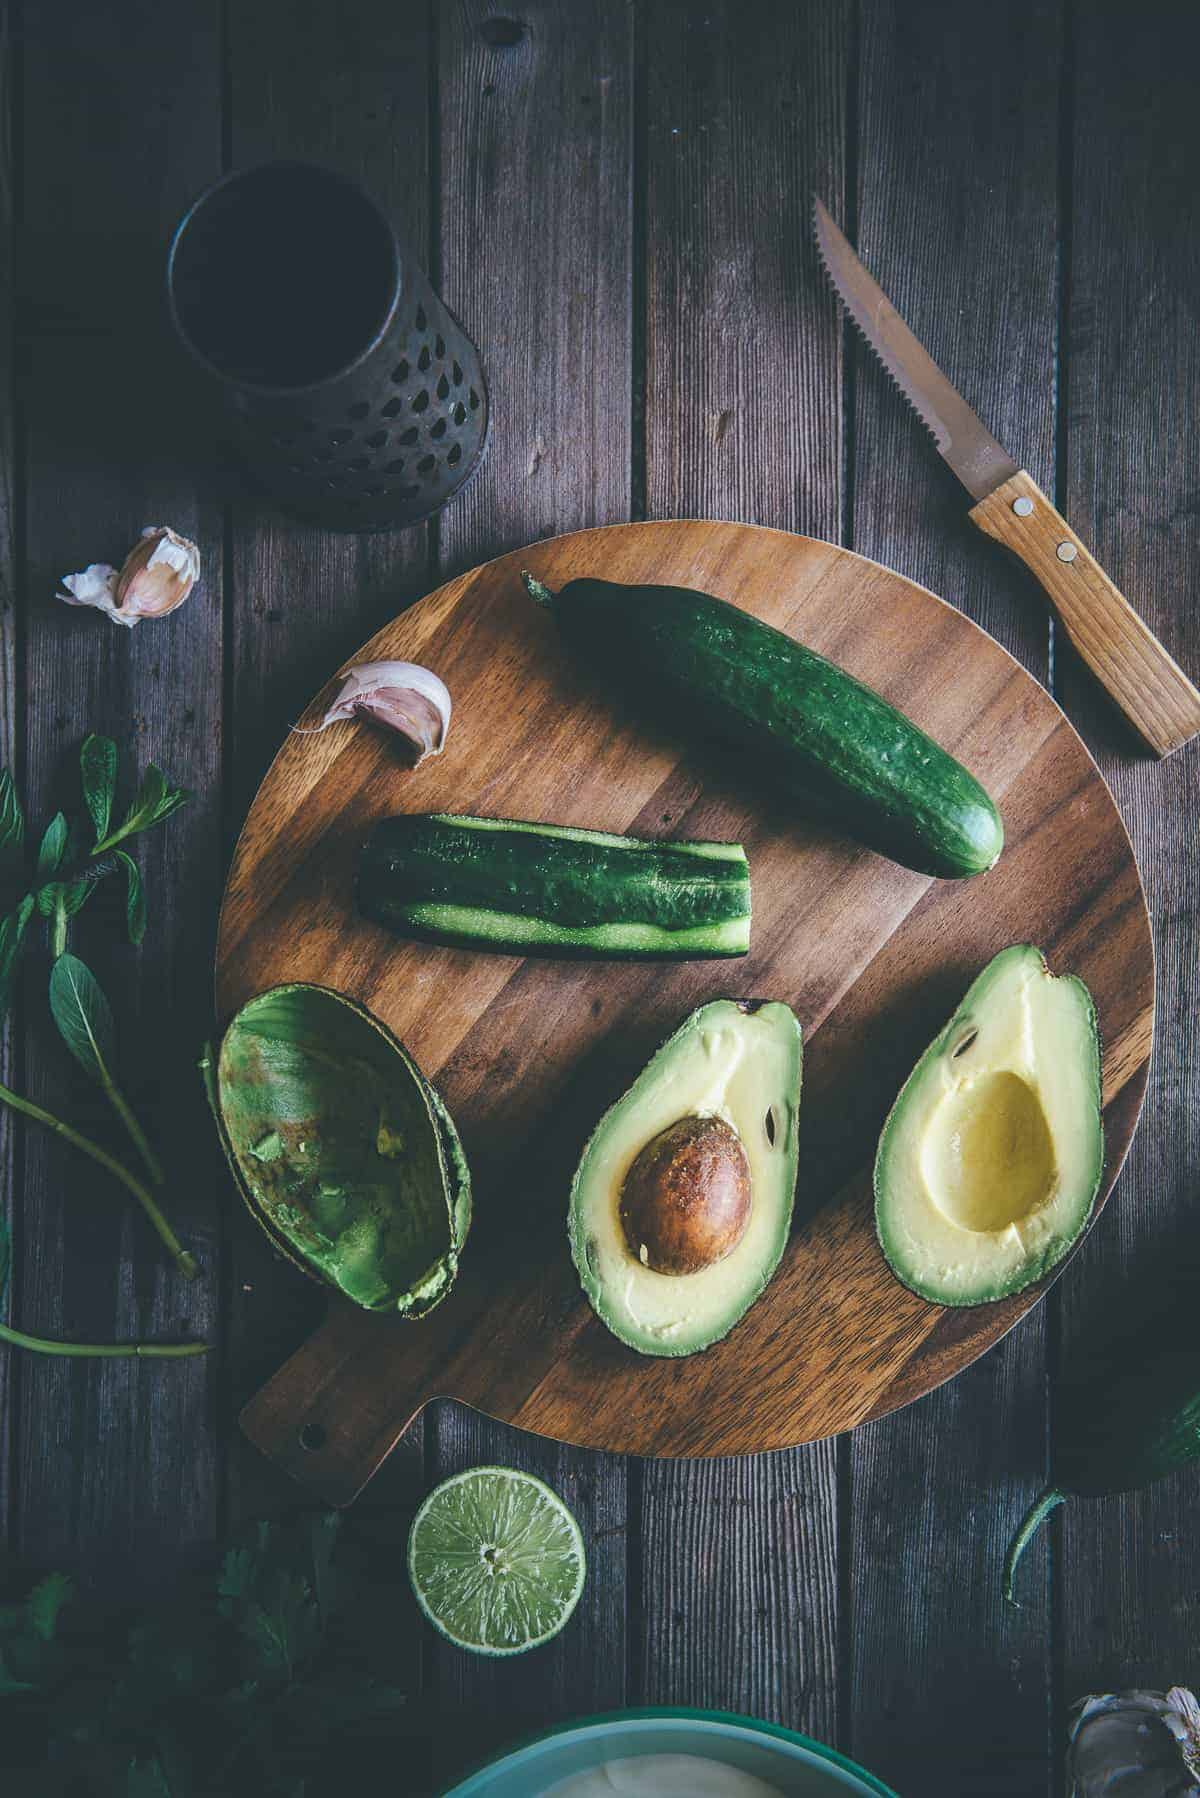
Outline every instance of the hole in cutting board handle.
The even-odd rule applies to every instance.
[[[306,1423],[298,1433],[298,1440],[301,1447],[307,1451],[314,1452],[322,1448],[327,1440],[327,1432],[324,1426],[318,1423]]]

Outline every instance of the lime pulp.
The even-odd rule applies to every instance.
[[[578,1603],[586,1573],[585,1549],[578,1525],[565,1504],[548,1486],[530,1474],[496,1466],[483,1466],[456,1475],[439,1484],[424,1501],[413,1522],[408,1540],[408,1569],[420,1608],[439,1632],[460,1647],[487,1655],[517,1654],[532,1648],[558,1634]]]

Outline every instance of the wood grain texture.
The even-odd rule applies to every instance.
[[[442,294],[481,346],[490,384],[492,425],[489,455],[479,475],[437,522],[441,577],[530,538],[630,517],[632,350],[632,195],[634,10],[619,0],[538,0],[505,14],[483,0],[438,8],[439,256]],[[608,1708],[626,1695],[626,1468],[621,1460],[556,1448],[449,1405],[437,1408],[428,1472],[437,1479],[483,1459],[522,1467],[544,1478],[580,1510],[594,1576],[568,1633],[540,1653],[536,1681],[512,1667],[480,1667],[438,1642],[429,1655],[434,1694],[447,1723],[435,1731],[437,1766],[444,1779],[526,1728]],[[500,1078],[512,1047],[500,1029],[492,1039]],[[505,1199],[520,1204],[520,1177],[512,1178]]]
[[[218,884],[221,721],[221,559],[219,519],[199,499],[174,422],[149,396],[169,391],[161,341],[136,306],[137,330],[22,342],[26,463],[25,680],[29,702],[24,751],[30,812],[43,826],[58,805],[79,806],[77,744],[89,728],[114,735],[130,768],[153,759],[198,795],[176,818],[135,845],[149,899],[149,930],[140,952],[122,945],[123,912],[114,895],[98,897],[72,928],[72,941],[106,984],[116,1013],[123,1084],[168,1167],[166,1209],[201,1261],[201,1278],[189,1284],[171,1267],[138,1210],[66,1147],[33,1130],[26,1138],[17,1264],[22,1323],[31,1331],[88,1338],[218,1336],[219,1237],[211,1201],[216,1166],[205,1109],[195,1090],[195,1043],[206,1022],[205,960]],[[53,13],[32,8],[24,20],[25,217],[57,220],[57,245],[83,270],[108,225],[114,236],[103,261],[114,289],[161,255],[166,225],[206,174],[203,146],[216,150],[219,74],[214,17],[199,5],[173,12],[130,6],[126,43],[96,14],[74,18],[69,47]],[[80,1568],[111,1584],[149,1584],[180,1549],[212,1538],[217,1510],[216,1359],[177,1363],[58,1361],[27,1355],[17,1367],[15,1543],[31,1561]],[[201,543],[203,584],[168,626],[147,622],[129,631],[54,601],[60,575],[94,560],[119,561],[146,522],[168,522]],[[48,967],[39,931],[25,964],[26,1088],[115,1145],[113,1121],[52,1030],[44,991]],[[185,36],[197,55],[175,115],[143,105]]]
[[[485,0],[462,0],[439,11],[440,292],[483,350],[493,408],[489,452],[482,471],[440,520],[440,570],[445,576],[522,541],[629,517],[631,348],[632,15],[622,0],[535,0],[519,9],[515,42],[503,42],[487,24],[496,9]]]
[[[0,277],[0,436],[0,765],[20,774],[15,761],[19,742],[23,746],[23,696],[19,670],[18,519],[22,499],[16,415],[18,399],[14,274],[16,228],[15,201],[20,182],[20,134],[14,115],[14,50],[11,12],[0,12],[0,243],[5,253]],[[10,1484],[15,1356],[6,1353],[0,1361],[0,1534],[7,1538],[10,1515]],[[5,1220],[11,1235],[15,1221],[20,1134],[7,1110],[0,1111],[0,1176]],[[11,1085],[23,1078],[19,1035],[7,1020],[0,1043],[0,1079]],[[20,1302],[10,1291],[8,1306]]]
[[[1043,1615],[1031,1605],[1016,1613],[1002,1605],[994,1570],[1044,1455],[1046,1307],[1039,1307],[998,1350],[908,1411],[860,1430],[848,1441],[842,1599],[848,1655],[845,1747],[902,1792],[923,1792],[936,1782],[958,1798],[1051,1792],[1051,1650]],[[1024,11],[1018,28],[981,36],[979,13],[946,0],[916,5],[887,3],[863,8],[857,111],[857,246],[905,319],[996,436],[1046,483],[1054,470],[1057,187],[1057,73],[1061,58],[1060,7],[1042,3]],[[971,530],[962,488],[873,356],[852,330],[852,544],[947,596],[1041,679],[1047,678],[1049,633],[1045,603],[1022,570]],[[904,1020],[911,1007],[912,1041],[928,1041],[959,997],[958,973],[931,945],[898,988],[901,999],[871,1043],[881,1085],[896,1090],[912,1064]],[[1013,930],[1036,942],[1044,921],[1022,898],[1014,906]],[[1029,1570],[1031,1596],[1048,1577],[1045,1557]],[[931,1776],[931,1728],[936,1735],[937,1782]],[[810,1083],[810,1119],[823,1108]]]
[[[772,1286],[726,1343],[678,1363],[641,1359],[618,1346],[584,1304],[559,1233],[568,1175],[590,1123],[685,1012],[713,993],[786,998],[812,1038],[830,1014],[845,1010],[843,1092],[871,1086],[874,1015],[851,994],[879,965],[902,972],[933,956],[962,983],[1021,928],[1089,982],[1105,1038],[1131,1047],[1109,1065],[1112,1178],[1134,1121],[1118,1102],[1141,1088],[1150,1047],[1152,959],[1140,885],[1122,824],[1086,751],[1052,701],[999,647],[934,595],[834,546],[750,526],[652,523],[571,535],[501,559],[448,584],[385,630],[363,653],[427,662],[445,677],[458,706],[450,748],[411,778],[397,769],[390,743],[355,726],[287,742],[256,799],[236,853],[221,917],[217,1000],[224,1019],[253,993],[282,979],[310,978],[352,993],[389,1023],[439,1085],[460,1125],[480,1190],[475,1237],[455,1291],[419,1329],[336,1308],[330,1326],[264,1390],[245,1416],[251,1436],[305,1482],[345,1503],[413,1412],[431,1396],[451,1396],[555,1439],[645,1454],[730,1454],[811,1441],[901,1403],[969,1361],[1030,1307],[1035,1291],[964,1315],[945,1315],[897,1285],[877,1252],[869,1206],[869,1162],[876,1131],[852,1136],[859,1153],[838,1179],[800,1186],[800,1222]],[[1006,811],[1009,845],[995,871],[971,883],[931,883],[797,818],[787,802],[747,788],[743,773],[640,726],[571,665],[550,621],[529,603],[517,576],[526,564],[553,589],[585,571],[711,590],[789,630],[887,694],[980,775]],[[404,944],[352,915],[354,853],[374,816],[457,807],[622,830],[655,828],[745,841],[755,880],[755,936],[750,957],[722,966],[563,965]],[[304,1451],[296,1434],[307,1421],[325,1427],[325,1446]],[[895,1090],[875,1091],[877,1126]],[[908,1034],[908,1066],[925,1040]]]
[[[1074,197],[1069,283],[1066,478],[1059,505],[1190,675],[1200,674],[1200,620],[1193,597],[1200,547],[1194,459],[1178,448],[1192,437],[1200,393],[1200,355],[1193,302],[1200,276],[1200,221],[1184,199],[1185,173],[1200,154],[1200,125],[1192,82],[1161,7],[1135,16],[1104,0],[1077,33],[1072,86]],[[1200,789],[1200,752],[1195,744],[1158,767],[1138,756],[1129,732],[1068,650],[1058,658],[1056,686],[1098,755],[1127,818],[1145,878],[1156,933],[1162,1049],[1153,1066],[1144,1128],[1124,1178],[1112,1226],[1096,1236],[1063,1288],[1063,1375],[1092,1331],[1124,1316],[1127,1295],[1184,1295],[1195,1308],[1197,1192],[1200,1179],[1200,874],[1196,820]],[[1200,1563],[1194,1520],[1200,1481],[1195,1468],[1143,1493],[1071,1507],[1060,1526],[1064,1701],[1120,1683],[1159,1683],[1195,1663]]]
[[[359,3],[349,9],[296,8],[282,0],[266,0],[229,12],[229,140],[235,167],[285,155],[331,165],[361,181],[388,212],[408,250],[429,273],[433,263],[429,94],[433,41],[425,7]],[[432,565],[429,527],[357,537],[302,525],[242,495],[233,506],[231,540],[231,818],[240,820],[276,747],[328,666],[329,653],[343,656],[427,586]],[[315,1324],[321,1307],[302,1283],[281,1280],[261,1233],[236,1209],[231,1225],[230,1348],[232,1400],[236,1407]],[[257,1515],[291,1499],[257,1455],[233,1447],[229,1467],[230,1506],[234,1516]],[[423,1431],[419,1429],[393,1465],[379,1502],[410,1507],[423,1495]],[[406,1634],[405,1678],[419,1680],[419,1634],[414,1617]]]
[[[969,515],[976,525],[1022,560],[1049,596],[1068,638],[1150,749],[1160,758],[1175,752],[1200,732],[1200,694],[1028,473],[1022,470],[972,509]]]
[[[766,0],[697,7],[680,0],[656,0],[644,10],[641,253],[644,257],[644,505],[647,516],[754,519],[837,541],[843,520],[842,334],[832,299],[819,273],[807,224],[808,195],[815,188],[839,204],[843,194],[851,8],[824,0],[794,6]],[[838,1696],[837,1453],[828,1441],[745,1463],[646,1463],[638,1477],[637,1661],[645,1699],[748,1711],[836,1741]]]

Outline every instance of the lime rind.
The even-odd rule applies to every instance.
[[[536,1476],[502,1466],[472,1468],[443,1481],[425,1500],[414,1519],[408,1539],[408,1569],[414,1594],[424,1615],[443,1638],[468,1651],[490,1656],[505,1656],[527,1652],[557,1635],[575,1610],[586,1578],[586,1553],[578,1523],[560,1497]]]

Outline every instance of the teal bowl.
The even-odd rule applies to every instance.
[[[780,1726],[719,1712],[665,1708],[628,1710],[560,1726],[492,1761],[446,1793],[444,1798],[540,1798],[560,1781],[615,1760],[631,1760],[650,1755],[690,1755],[706,1758],[773,1784],[785,1798],[897,1798],[883,1783],[835,1751]]]

